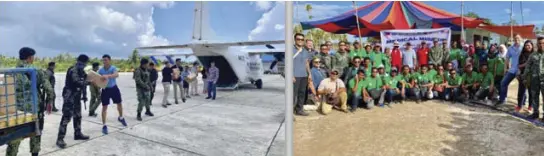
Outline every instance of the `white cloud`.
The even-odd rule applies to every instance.
[[[285,26],[282,24],[276,24],[275,27],[276,30],[283,30]]]
[[[77,55],[83,53],[92,56],[99,56],[106,53],[110,54],[114,57],[125,57],[129,55],[134,47],[144,46],[168,44],[169,42],[166,38],[155,35],[155,30],[152,16],[155,7],[162,8],[170,8],[175,3],[171,2],[72,2],[68,3],[64,2],[0,2],[0,42],[0,54],[15,56],[15,51],[24,46],[28,46],[37,50],[39,56],[52,56],[60,53],[71,52]]]
[[[273,3],[274,2],[268,1],[255,1],[257,2],[253,2],[255,3],[258,10],[266,11],[270,9],[272,7]]]
[[[283,2],[274,2],[272,8],[268,11],[264,13],[261,18],[257,22],[257,26],[251,31],[247,38],[251,41],[266,40],[284,40],[284,31],[283,27],[285,23],[285,6]]]

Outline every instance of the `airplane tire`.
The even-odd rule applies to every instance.
[[[262,80],[260,79],[259,78],[256,82],[255,80],[255,84],[258,89],[262,89]]]

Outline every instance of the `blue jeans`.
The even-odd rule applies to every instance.
[[[504,77],[501,82],[500,89],[500,97],[499,102],[504,102],[507,96],[507,94],[508,86],[515,77],[516,75],[508,72]],[[527,88],[522,84],[524,83],[519,82],[518,93],[518,97],[517,99],[519,108],[520,107],[524,105],[526,98],[526,92]]]
[[[416,100],[420,100],[421,97],[420,93],[420,89],[418,88],[405,88],[405,96],[408,98],[414,98]]]
[[[208,97],[212,97],[210,98],[214,99],[216,98],[216,85],[212,82],[206,82],[208,83],[208,87],[207,89],[208,93]]]
[[[400,95],[400,92],[397,92],[396,89],[388,89],[386,92],[385,97],[386,95],[386,102],[392,102],[394,97]]]
[[[458,88],[446,88],[445,91],[445,100],[451,100],[453,101],[457,99],[460,95],[460,89]]]
[[[359,105],[362,101],[362,97],[363,96],[354,94],[352,98],[351,108],[354,109],[358,108]]]

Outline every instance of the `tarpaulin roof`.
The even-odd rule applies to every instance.
[[[457,31],[461,30],[461,19],[463,19],[463,25],[467,28],[474,28],[483,23],[483,20],[479,19],[463,17],[432,7],[421,2],[411,1],[376,1],[364,6],[357,8],[335,17],[316,21],[305,22],[301,22],[303,29],[319,28],[325,31],[338,34],[344,34],[346,33],[358,36],[357,21],[358,19],[361,33],[361,36],[378,36],[380,30],[399,29],[418,29],[435,28],[450,27],[452,30]]]
[[[483,26],[479,27],[481,28],[488,31],[497,33],[498,34],[509,37],[511,35],[511,30],[513,30],[512,32],[517,33],[518,33],[524,38],[531,39],[535,39],[536,37],[535,33],[534,32],[534,25],[529,25],[515,26],[511,26],[507,25],[505,26]]]

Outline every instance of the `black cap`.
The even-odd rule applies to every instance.
[[[48,66],[55,66],[56,63],[54,62],[50,62],[49,61]]]
[[[34,56],[36,52],[35,51],[34,49],[28,47],[24,47],[20,49],[19,52],[19,56],[20,60],[24,60],[30,57],[30,56]]]
[[[77,61],[81,62],[86,63],[89,61],[89,57],[87,55],[81,54],[83,55],[79,55],[77,59]]]
[[[99,63],[98,62],[94,62],[93,64],[92,62],[92,67],[94,68],[99,67]]]

